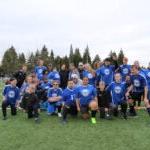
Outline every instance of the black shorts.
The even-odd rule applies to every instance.
[[[136,101],[140,101],[142,96],[145,94],[142,92],[138,93],[140,92],[132,92],[131,94],[131,98]]]
[[[88,114],[89,112],[89,105],[83,105],[79,107],[81,108],[80,109],[82,114]]]
[[[73,116],[76,116],[78,112],[77,109],[76,105],[72,105],[70,106],[66,105],[64,106],[68,109],[69,113]]]

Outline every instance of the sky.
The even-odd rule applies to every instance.
[[[129,59],[129,63],[133,63],[134,60],[139,60],[141,64],[147,66],[148,62],[150,62],[150,8],[149,10],[150,0],[0,0],[0,59],[2,58],[5,51],[7,49],[13,45],[19,53],[24,52],[27,57],[30,53],[42,48],[44,43],[49,50],[53,49],[55,54],[62,56],[69,54],[70,44],[72,44],[74,48],[80,48],[82,53],[87,45],[89,46],[91,54],[93,58],[98,53],[103,60],[109,54],[110,50],[118,52],[122,48],[125,54]]]

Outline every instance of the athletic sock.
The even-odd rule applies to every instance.
[[[150,117],[150,108],[147,108],[147,111]]]
[[[97,111],[93,110],[91,112],[91,117],[94,118],[96,117],[96,112]]]

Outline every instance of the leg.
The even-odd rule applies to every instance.
[[[94,124],[96,124],[96,115],[98,107],[98,105],[96,101],[91,101],[89,105],[89,107],[91,110],[91,122]]]
[[[121,105],[121,111],[123,114],[124,119],[127,119],[127,103],[126,102],[122,102]]]
[[[39,117],[38,109],[39,107],[36,103],[33,107],[34,117],[37,118]]]
[[[18,113],[17,112],[16,106],[11,104],[10,107],[11,105],[11,115],[14,116]]]
[[[85,120],[89,119],[90,115],[89,117],[89,109],[88,105],[83,105],[85,106],[81,106],[80,110],[81,109],[82,118]]]
[[[28,118],[28,119],[33,118],[33,109],[30,105],[30,108],[29,106],[27,110]]]
[[[148,94],[147,98],[148,96],[148,101],[145,101],[144,99],[145,106],[147,109],[147,111],[150,117],[150,90],[148,90]]]
[[[105,118],[105,108],[104,107],[100,107],[100,118],[104,118],[103,119]]]
[[[63,116],[63,121],[66,121],[67,117],[68,112],[69,114],[69,109],[71,109],[67,106],[65,106],[64,105],[62,114]]]
[[[9,105],[7,101],[3,101],[2,104],[2,109],[3,117],[6,118],[7,114],[7,110],[6,109],[8,106]]]

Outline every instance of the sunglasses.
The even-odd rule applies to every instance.
[[[52,84],[55,85],[60,85],[58,84]]]

